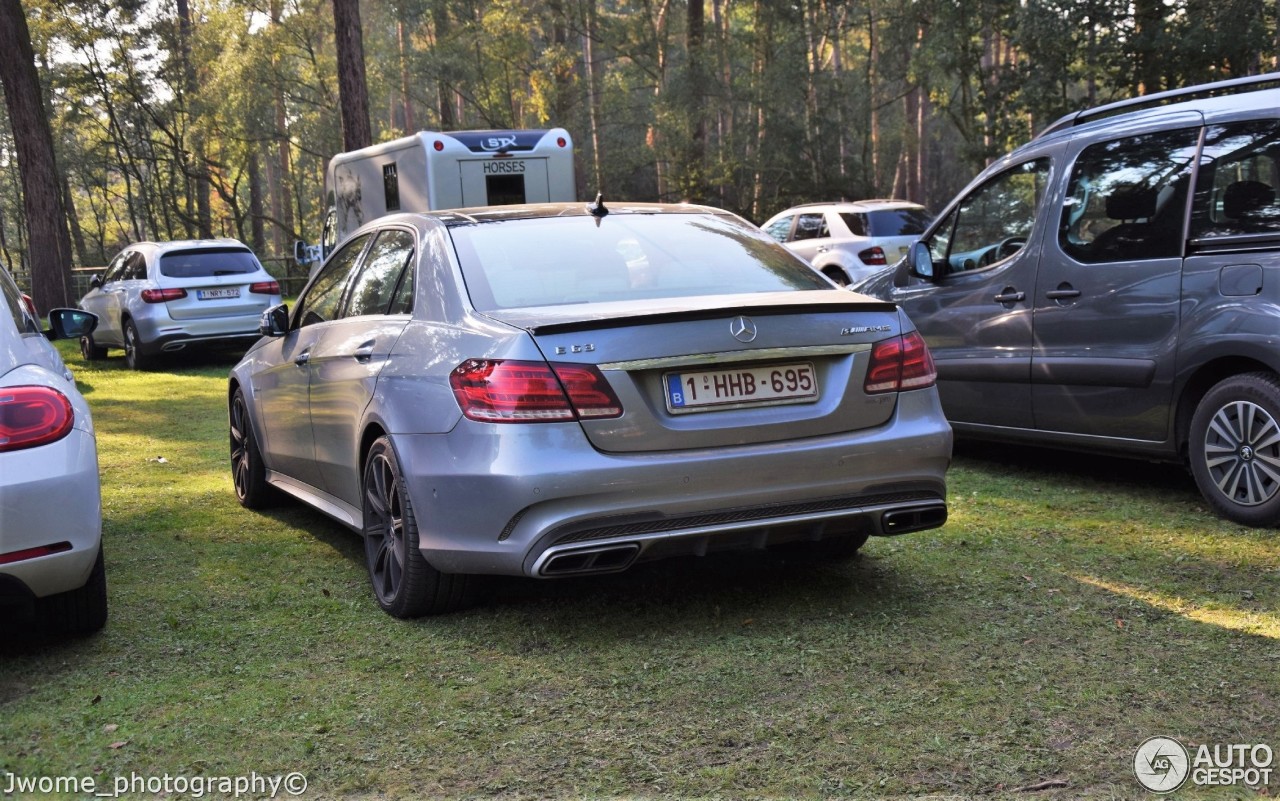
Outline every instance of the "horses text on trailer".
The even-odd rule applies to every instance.
[[[328,208],[320,247],[306,247],[299,242],[295,253],[300,263],[318,262],[360,225],[389,213],[575,200],[576,192],[572,139],[566,129],[556,128],[547,130],[420,132],[403,138],[334,156],[329,162],[325,179]]]

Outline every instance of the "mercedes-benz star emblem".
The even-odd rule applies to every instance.
[[[757,335],[757,330],[756,326],[752,320],[745,316],[738,316],[731,321],[730,328],[730,332],[734,338],[741,342],[746,343],[753,342]]]

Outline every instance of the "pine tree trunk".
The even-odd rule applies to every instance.
[[[29,245],[28,259],[31,281],[31,295],[41,315],[53,308],[72,305],[70,274],[72,252],[60,187],[51,130],[43,101],[28,26],[19,0],[0,0],[0,82],[3,86],[7,109],[12,129],[23,134],[14,138],[22,184]]]
[[[368,97],[360,13],[358,0],[333,0],[340,107],[344,150],[350,151],[366,147],[372,144]]]

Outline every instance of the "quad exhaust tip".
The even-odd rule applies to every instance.
[[[557,576],[615,572],[622,571],[629,567],[639,553],[640,547],[639,543],[624,543],[593,548],[578,549],[557,554],[549,558],[540,571],[542,576]]]
[[[881,536],[893,536],[940,527],[945,524],[948,515],[946,504],[940,504],[887,511],[881,517]]]

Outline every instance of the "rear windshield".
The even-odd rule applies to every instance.
[[[905,236],[909,235],[916,236],[923,234],[933,216],[924,208],[906,208],[900,209],[873,211],[868,214],[870,226],[869,236],[880,237]]]
[[[252,252],[243,249],[227,248],[213,248],[209,249],[177,251],[160,256],[159,265],[160,275],[177,278],[197,278],[254,273],[260,269],[260,264]]]
[[[617,214],[598,221],[590,217],[548,218],[456,225],[450,228],[473,306],[480,311],[511,308],[723,294],[830,289],[830,284],[767,235],[732,218],[701,214]]]

